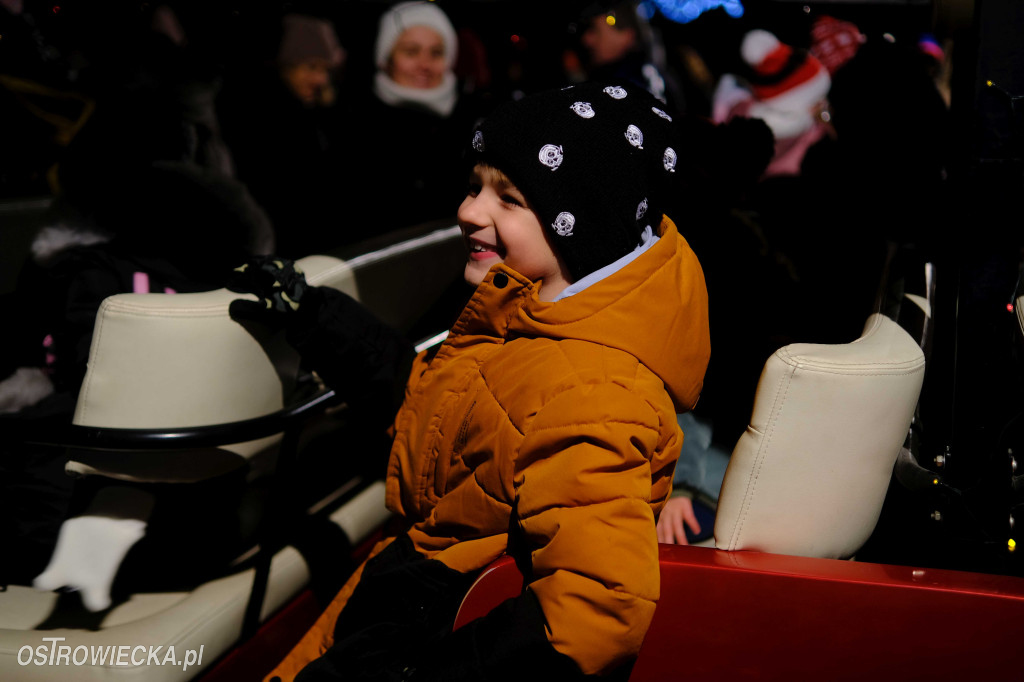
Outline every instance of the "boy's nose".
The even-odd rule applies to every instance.
[[[465,224],[480,227],[486,226],[487,222],[487,215],[479,196],[475,197],[467,195],[460,206],[457,212],[457,218],[460,224]]]

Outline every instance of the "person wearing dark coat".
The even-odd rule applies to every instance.
[[[253,71],[239,70],[227,79],[217,105],[224,138],[230,150],[238,179],[245,183],[255,200],[267,211],[273,224],[278,255],[295,258],[329,251],[351,240],[343,222],[343,203],[336,200],[339,185],[343,182],[343,160],[338,154],[340,128],[333,79],[346,57],[329,20],[290,13],[281,20],[281,38],[272,61]]]
[[[458,36],[448,16],[435,4],[414,1],[396,4],[381,16],[375,47],[375,71],[369,96],[352,104],[350,121],[346,125],[347,163],[359,180],[348,185],[353,197],[347,202],[348,220],[346,229],[360,230],[365,238],[436,220],[455,220],[454,208],[464,194],[465,178],[459,145],[484,111],[479,97],[464,92],[453,70],[458,50]],[[400,203],[388,200],[395,195],[404,197]]]
[[[666,104],[669,111],[681,113],[687,108],[682,85],[677,76],[668,69],[659,40],[652,28],[639,12],[636,0],[596,0],[582,9],[580,20],[583,28],[580,40],[586,54],[586,70],[588,79],[606,82],[631,83],[642,87]]]

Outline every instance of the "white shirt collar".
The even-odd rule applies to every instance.
[[[655,234],[652,227],[648,225],[644,230],[640,244],[631,252],[613,262],[586,276],[565,288],[554,300],[554,302],[567,298],[582,291],[625,267],[645,252],[652,246],[659,241],[660,237]]]

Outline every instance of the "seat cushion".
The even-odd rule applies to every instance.
[[[0,594],[0,680],[55,680],[98,681],[143,679],[156,682],[188,680],[209,667],[234,646],[241,634],[243,617],[250,593],[254,573],[251,569],[204,583],[187,592],[133,594],[128,600],[101,614],[89,614],[67,597],[14,584]],[[147,647],[164,647],[157,656],[162,660],[173,645],[179,666],[143,664],[109,665],[35,665],[34,654],[23,648],[49,645],[42,637],[65,637],[58,644],[72,647]],[[373,482],[329,515],[330,520],[344,531],[352,546],[362,543],[391,516],[384,505],[384,482]],[[310,571],[303,557],[289,546],[275,555],[261,614],[262,622],[308,586]],[[183,671],[182,661],[189,648],[197,652],[203,647],[202,666]],[[26,666],[18,662],[23,661],[34,661]],[[139,649],[136,661],[144,656]],[[80,662],[85,652],[77,653]]]
[[[251,589],[254,571],[250,569],[205,583],[188,592],[137,594],[103,615],[99,623],[86,627],[82,619],[88,616],[79,608],[64,608],[60,595],[12,585],[0,597],[0,679],[30,681],[73,680],[77,681],[140,680],[151,682],[189,680],[208,667],[233,646],[241,634],[243,618]],[[282,606],[302,589],[310,577],[305,562],[295,549],[286,548],[274,556],[267,593],[261,613],[261,621]],[[145,647],[135,651],[135,664],[131,660],[131,651],[116,663],[75,665],[73,661],[84,661],[85,650],[74,651],[79,647],[94,647],[99,651],[122,647]],[[49,665],[48,648],[39,659],[30,649],[55,645],[68,646],[75,657],[59,665]],[[179,665],[146,663],[151,649],[162,647],[155,657],[163,661],[172,646]],[[202,646],[202,665],[184,671],[185,652],[192,649],[197,655]],[[56,643],[43,641],[44,637],[65,639]]]

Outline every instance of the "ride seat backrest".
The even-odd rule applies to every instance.
[[[281,332],[259,340],[229,316],[228,305],[241,295],[223,289],[191,294],[120,294],[104,300],[98,312],[87,371],[79,395],[73,422],[78,425],[113,428],[186,428],[233,422],[261,416],[281,409],[290,386],[284,385],[296,377],[299,359]],[[296,261],[311,285],[332,287],[349,294],[400,333],[410,333],[454,281],[460,278],[465,260],[460,228],[430,224],[377,239],[373,248],[361,248],[342,258],[316,254]],[[264,439],[186,454],[181,452],[111,453],[76,451],[66,468],[70,474],[98,474],[129,481],[196,481],[248,463],[252,470],[271,466],[278,435]]]
[[[725,550],[745,550],[823,558],[848,558],[865,543],[877,523],[897,455],[906,437],[921,390],[925,364],[922,349],[908,333],[885,315],[875,314],[868,319],[861,337],[848,344],[791,344],[776,351],[766,363],[758,385],[750,424],[735,446],[722,486],[715,524],[715,547]]]
[[[282,377],[297,368],[298,359],[281,336],[274,341],[273,358],[251,334],[228,315],[228,305],[241,295],[223,289],[187,294],[120,294],[107,298],[99,307],[87,370],[80,392],[73,421],[77,425],[114,428],[170,428],[195,427],[244,420],[275,412],[284,406]],[[270,449],[279,435],[261,440],[205,450],[197,456],[185,457],[182,453],[150,452],[143,458],[134,453],[76,452],[67,468],[70,473],[105,475],[124,480],[165,481],[202,479],[239,465],[240,461]],[[353,270],[342,260],[326,256],[311,256],[297,261],[311,284],[337,288],[359,299]]]

